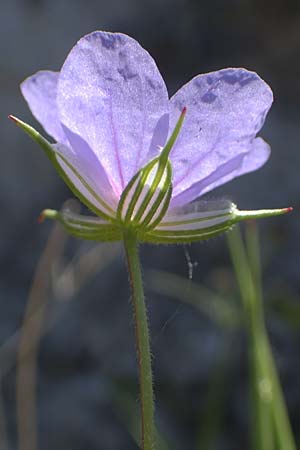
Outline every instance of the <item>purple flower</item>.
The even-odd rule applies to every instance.
[[[66,211],[62,214],[49,211],[44,214],[60,219],[73,235],[96,239],[120,239],[123,226],[137,227],[141,240],[153,242],[183,242],[208,237],[229,228],[233,223],[246,217],[246,213],[241,213],[231,202],[193,202],[207,192],[236,177],[259,168],[267,161],[270,151],[269,145],[256,135],[260,130],[273,100],[272,90],[256,73],[240,68],[232,68],[197,76],[185,85],[170,99],[164,82],[153,59],[135,40],[124,34],[96,31],[82,38],[70,52],[60,72],[41,71],[26,79],[20,88],[33,114],[57,144],[50,144],[33,129],[17,119],[18,124],[42,145],[54,164],[73,191],[98,217],[85,218]]]

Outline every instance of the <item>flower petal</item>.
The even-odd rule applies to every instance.
[[[202,181],[211,175],[217,178],[213,181],[217,184],[218,171],[220,167],[220,177],[225,181],[223,170],[226,166],[229,173],[237,169],[242,160],[244,155],[252,149],[251,143],[262,126],[273,99],[272,91],[266,83],[256,74],[243,69],[226,69],[215,72],[197,76],[184,86],[171,98],[172,109],[170,123],[171,128],[183,107],[187,106],[187,114],[180,134],[170,156],[172,163],[174,176],[173,185],[173,197],[177,196],[200,181],[200,189],[194,191],[192,200],[201,194],[203,186]],[[239,175],[237,170],[233,176]],[[249,157],[246,161],[251,164]],[[230,166],[237,164],[234,169]],[[211,189],[216,186],[211,184]]]
[[[153,59],[135,40],[123,34],[102,32],[94,32],[81,39],[71,51],[64,64],[59,77],[57,102],[61,121],[72,131],[84,139],[98,157],[108,175],[109,180],[114,182],[116,192],[120,195],[127,183],[143,164],[149,150],[154,130],[158,122],[164,114],[168,113],[169,105],[166,87]]]
[[[149,150],[146,156],[147,162],[155,158],[165,145],[166,144],[169,132],[169,113],[168,115],[167,113],[162,116],[161,117],[157,123],[155,128],[153,134]]]
[[[59,73],[51,71],[40,71],[24,80],[20,87],[23,95],[28,104],[30,109],[35,117],[41,124],[48,134],[53,137],[55,141],[62,143],[66,143],[66,139],[59,120],[56,103],[57,85],[58,77]]]
[[[180,206],[191,202],[200,196],[214,189],[219,186],[228,182],[236,177],[258,169],[267,161],[270,155],[270,147],[262,138],[255,138],[252,143],[248,145],[249,150],[239,154],[223,164],[218,166],[216,170],[178,195],[172,198],[170,206],[172,208]]]
[[[71,181],[82,195],[99,210],[113,218],[117,209],[118,200],[114,194],[105,172],[99,161],[86,142],[66,128],[64,126],[64,130],[71,146],[59,144],[53,145],[56,153],[56,158],[61,167]]]

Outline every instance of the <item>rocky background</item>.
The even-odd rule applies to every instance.
[[[59,70],[69,50],[81,36],[96,29],[124,32],[134,36],[154,57],[172,93],[195,74],[231,66],[242,66],[258,72],[274,89],[275,102],[261,135],[272,145],[273,154],[267,165],[259,171],[236,180],[210,194],[214,198],[227,195],[243,209],[267,207],[299,206],[300,132],[300,4],[298,0],[256,0],[56,0],[0,0],[0,133],[1,145],[0,186],[1,220],[0,328],[1,448],[8,450],[17,448],[16,380],[23,396],[22,422],[31,415],[30,399],[24,402],[32,382],[29,373],[17,377],[15,367],[25,309],[30,297],[36,303],[46,302],[40,343],[38,351],[37,414],[38,448],[45,450],[117,450],[132,450],[138,448],[127,430],[136,420],[137,396],[133,330],[127,278],[122,251],[118,246],[87,245],[65,237],[57,229],[50,245],[53,250],[52,262],[41,269],[36,290],[29,293],[37,264],[52,231],[52,224],[37,225],[37,217],[44,207],[59,208],[71,195],[38,147],[6,118],[12,113],[36,125],[19,92],[18,85],[27,76],[42,68]],[[167,290],[168,280],[150,271],[159,269],[179,275],[186,282],[188,278],[187,254],[182,247],[144,247],[142,252],[151,325],[159,425],[174,449],[205,449],[235,450],[248,448],[248,403],[246,341],[243,331],[234,329],[216,313],[209,313],[200,302],[210,300],[206,291],[200,290],[197,308],[183,302]],[[300,217],[297,211],[288,217],[265,220],[259,224],[262,248],[269,331],[286,396],[293,426],[299,441],[300,397],[299,381],[300,307],[299,293]],[[232,298],[238,298],[224,238],[188,247],[188,254],[194,264],[193,281],[218,293],[232,304]],[[211,447],[203,439],[206,422],[214,424],[216,438]],[[218,404],[208,406],[210,385]],[[221,416],[218,425],[208,417],[207,410]],[[30,348],[23,353],[25,368]],[[36,328],[29,323],[26,337]]]

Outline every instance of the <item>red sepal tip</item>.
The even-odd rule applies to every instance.
[[[185,115],[187,111],[187,107],[185,107],[182,109],[182,113],[180,114]]]
[[[37,220],[38,224],[39,224],[43,223],[45,219],[45,215],[44,212],[40,212],[42,213],[39,215]]]
[[[284,212],[289,213],[289,212],[293,211],[294,208],[292,207],[288,207],[284,209]]]
[[[8,118],[14,122],[17,122],[17,118],[16,117],[12,115],[8,115]]]

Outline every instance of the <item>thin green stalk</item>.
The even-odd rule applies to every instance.
[[[258,423],[260,428],[258,435],[260,436],[260,445],[262,449],[271,450],[275,449],[275,427],[272,418],[273,399],[272,386],[272,381],[268,370],[268,366],[265,362],[266,356],[266,350],[268,347],[268,338],[264,320],[263,298],[261,274],[261,267],[258,235],[255,221],[251,221],[246,224],[246,250],[244,250],[244,260],[248,273],[248,290],[249,294],[252,298],[251,305],[252,305],[250,317],[252,333],[249,337],[252,342],[253,378],[253,385],[259,419]],[[240,246],[244,242],[240,239]],[[256,450],[257,445],[253,445]]]
[[[273,433],[269,426],[270,413],[267,398],[261,397],[259,384],[262,379],[262,375],[258,361],[258,356],[260,353],[260,347],[259,342],[261,337],[261,333],[258,329],[258,323],[262,322],[255,317],[254,304],[254,299],[255,295],[253,283],[249,276],[250,272],[247,257],[239,228],[237,228],[228,234],[228,242],[232,260],[244,307],[249,343],[249,362],[251,378],[251,409],[251,419],[252,427],[251,434],[252,444],[251,446],[253,450],[272,450],[271,442]]]
[[[156,433],[154,419],[154,399],[152,375],[151,360],[150,341],[146,307],[144,296],[141,268],[138,251],[138,242],[135,234],[129,230],[124,235],[124,242],[131,288],[132,300],[134,312],[134,316],[137,356],[139,371],[140,396],[141,408],[141,446],[142,450],[155,450],[155,439]]]
[[[262,298],[261,277],[258,236],[254,224],[249,224],[246,235],[247,251],[244,246],[240,231],[237,229],[228,235],[228,240],[231,256],[244,306],[250,349],[250,362],[253,392],[253,426],[252,435],[253,439],[252,448],[256,450],[296,450],[295,444],[289,421],[288,415],[270,345],[265,325]]]
[[[262,372],[268,373],[272,399],[270,403],[271,409],[271,419],[273,423],[274,436],[273,438],[276,443],[278,448],[288,450],[296,450],[296,446],[290,424],[289,417],[281,386],[278,374],[274,360],[264,321],[263,300],[261,281],[261,274],[259,244],[259,238],[255,222],[249,223],[246,229],[246,242],[247,246],[250,270],[252,275],[252,280],[256,294],[256,306],[259,312],[261,323],[262,344],[261,359]]]

